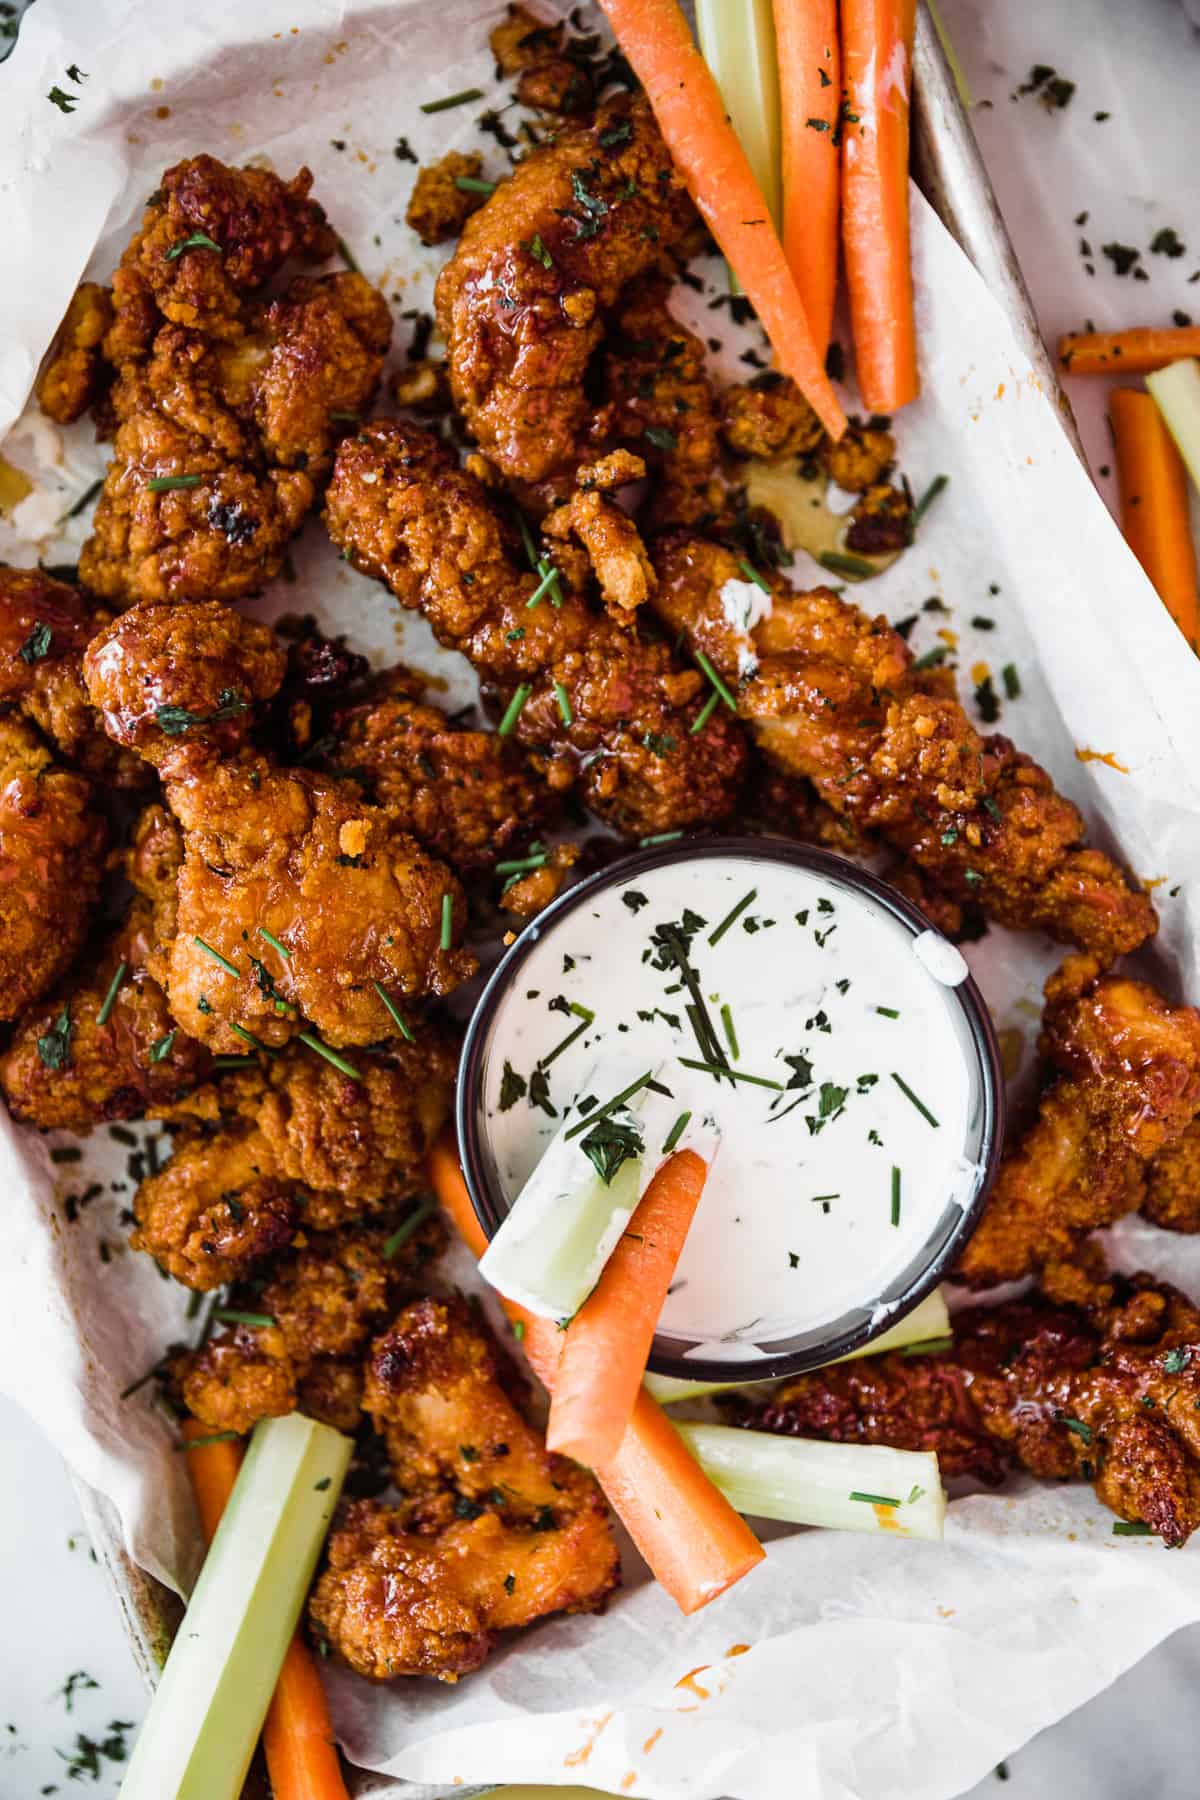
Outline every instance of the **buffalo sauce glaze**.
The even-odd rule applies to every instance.
[[[936,1235],[948,1209],[968,1204],[981,1176],[973,1157],[980,1103],[977,1065],[955,988],[968,974],[958,950],[931,930],[919,935],[867,894],[815,872],[762,857],[730,855],[669,863],[603,889],[550,924],[517,970],[493,1017],[482,1086],[485,1134],[500,1191],[511,1204],[557,1131],[596,1112],[646,1074],[651,1077],[612,1118],[634,1123],[645,1144],[643,1186],[661,1161],[664,1145],[692,1147],[711,1161],[706,1187],[660,1320],[663,1331],[736,1356],[763,1342],[831,1322],[857,1306],[873,1307]]]

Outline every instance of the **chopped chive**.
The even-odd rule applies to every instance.
[[[914,660],[910,667],[910,673],[922,672],[930,668],[940,665],[950,653],[949,648],[946,644],[939,644]]]
[[[526,602],[526,610],[532,609],[541,599],[547,590],[555,586],[559,578],[559,572],[555,566],[545,562],[542,566],[544,571],[537,585]]]
[[[1021,685],[1018,673],[1014,664],[1008,663],[1001,669],[1001,677],[1006,697],[1014,701],[1021,694]]]
[[[99,1027],[106,1024],[112,1012],[118,991],[129,967],[126,961],[121,961],[118,966],[113,976],[101,1007],[98,1013],[96,1022]]]
[[[452,947],[453,931],[453,899],[451,893],[447,892],[442,895],[441,913],[440,949],[447,952]]]
[[[259,935],[285,960],[290,960],[291,953],[275,935],[264,927],[258,926],[257,930]]]
[[[484,97],[483,91],[475,87],[452,94],[444,98],[422,104],[420,109],[425,115],[435,114]]]
[[[874,1008],[877,1014],[893,1019],[898,1019],[901,1013],[896,1009],[878,1005]]]
[[[831,551],[821,552],[817,559],[820,565],[828,571],[855,579],[865,579],[875,576],[878,572],[875,566],[865,559],[851,554]]]
[[[736,714],[737,704],[728,687],[707,656],[703,651],[695,651],[695,660],[727,707]]]
[[[588,1029],[595,1016],[584,1009],[586,1015],[578,1026],[574,1028],[546,1055],[539,1059],[537,1066],[539,1070],[545,1070]]]
[[[899,1227],[901,1212],[901,1169],[893,1164],[891,1171],[891,1199],[890,1222],[893,1227]]]
[[[531,685],[523,683],[518,686],[511,699],[497,728],[497,736],[504,737],[511,734],[524,707],[532,692]]]
[[[639,847],[651,847],[680,839],[684,835],[681,829],[651,835],[639,839]]]
[[[103,476],[96,479],[61,517],[57,523],[61,524],[77,516],[94,500],[103,487],[105,478]]]
[[[120,1392],[119,1398],[122,1402],[132,1396],[164,1370],[166,1363],[166,1358],[162,1357],[154,1365]]]
[[[573,721],[573,714],[570,699],[564,684],[556,681],[553,686],[560,715],[564,724],[569,727]]]
[[[542,559],[540,558],[527,522],[523,513],[517,508],[515,514],[524,550],[531,569],[537,572],[541,572]]]
[[[548,859],[548,852],[544,850],[535,850],[528,857],[496,863],[494,873],[501,875],[520,875],[543,867]]]
[[[709,946],[715,946],[749,906],[753,903],[757,896],[757,889],[751,889],[731,910],[708,937]]]
[[[1143,1521],[1119,1521],[1114,1522],[1112,1526],[1112,1535],[1125,1536],[1146,1536],[1155,1535],[1152,1527]]]
[[[168,263],[174,261],[186,251],[192,249],[205,249],[223,255],[222,247],[206,234],[196,230],[185,238],[177,242],[166,252],[165,259]]]
[[[230,1022],[229,1028],[233,1033],[259,1051],[274,1054],[266,1045],[246,1029],[238,1024]]]
[[[674,1123],[663,1144],[661,1153],[665,1156],[669,1154],[674,1150],[687,1126],[692,1115],[690,1110],[682,1112]]]
[[[940,1122],[925,1105],[899,1074],[893,1071],[890,1076],[905,1095],[932,1127],[939,1128]]]
[[[385,1260],[390,1260],[404,1244],[412,1238],[420,1227],[436,1208],[437,1204],[435,1197],[429,1196],[423,1200],[409,1216],[385,1242],[382,1253]]]
[[[382,985],[377,981],[373,981],[372,985],[404,1039],[410,1042],[415,1041],[414,1034]]]
[[[732,1069],[723,1064],[682,1057],[678,1061],[684,1066],[737,1081],[741,1081],[780,1092],[784,1092],[784,1084],[776,1080],[760,1077],[738,1070]]]
[[[735,1062],[740,1058],[738,1041],[732,1017],[731,1009],[728,1003],[723,1003],[720,1009],[720,1015],[733,1058]]]
[[[590,1128],[602,1118],[607,1116],[617,1109],[634,1094],[652,1080],[653,1070],[648,1070],[645,1074],[638,1078],[610,1100],[599,1107],[591,1109],[583,1119],[578,1122],[566,1132],[564,1141],[568,1141]]]
[[[253,1065],[255,1059],[249,1056],[231,1053],[216,1055],[213,1059],[213,1068],[218,1071],[223,1071],[247,1068]]]
[[[497,183],[470,176],[457,176],[454,185],[461,191],[471,193],[477,193],[488,196],[495,192]]]
[[[152,1046],[149,1053],[150,1061],[156,1064],[165,1060],[170,1054],[178,1033],[178,1028],[176,1028],[155,1042]]]
[[[749,561],[739,556],[737,560],[738,566],[746,577],[755,584],[763,591],[770,594],[771,590],[769,583]]]
[[[198,947],[235,979],[240,979],[240,971],[227,959],[199,936],[193,936],[193,942]]]
[[[157,477],[148,480],[145,485],[146,491],[155,493],[194,488],[201,484],[201,476],[194,474]]]
[[[260,1328],[274,1328],[277,1324],[276,1318],[272,1315],[230,1309],[218,1308],[214,1310],[213,1317],[220,1322],[227,1323],[244,1324]]]
[[[1091,1444],[1094,1436],[1093,1429],[1084,1422],[1072,1416],[1060,1414],[1060,1422],[1074,1435],[1078,1436],[1085,1445]]]
[[[361,1072],[331,1049],[314,1033],[305,1032],[298,1034],[299,1040],[330,1063],[342,1073],[355,1080],[361,1080]]]
[[[714,691],[709,697],[701,711],[689,729],[689,735],[696,735],[702,732],[707,724],[720,698],[719,694]]]
[[[946,474],[938,474],[914,508],[911,517],[911,526],[915,530],[933,503],[948,486],[949,478]]]
[[[214,1443],[240,1441],[242,1434],[231,1430],[224,1430],[183,1441],[173,1446],[177,1451],[188,1452]]]
[[[849,1494],[849,1500],[892,1508],[898,1508],[902,1503],[899,1498],[879,1495],[865,1492],[853,1491]]]
[[[953,1336],[945,1335],[940,1337],[921,1340],[904,1346],[900,1352],[902,1357],[910,1357],[927,1354],[939,1354],[953,1347]]]

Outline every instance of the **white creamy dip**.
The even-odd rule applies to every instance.
[[[948,1207],[969,1204],[981,1175],[973,1159],[980,1102],[977,1062],[955,987],[966,974],[959,953],[931,932],[919,937],[877,901],[835,880],[765,857],[729,854],[664,865],[606,887],[548,926],[511,981],[493,1017],[483,1076],[483,1134],[505,1202],[511,1205],[560,1127],[604,1106],[642,1073],[668,1092],[642,1092],[637,1110],[648,1181],[671,1137],[711,1159],[705,1191],[660,1321],[663,1331],[728,1351],[817,1327],[858,1306],[872,1308],[935,1235]],[[711,1072],[721,1057],[734,1079]]]

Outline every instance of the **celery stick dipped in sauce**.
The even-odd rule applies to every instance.
[[[598,1127],[630,1125],[628,1110],[611,1107],[635,1070],[652,1079],[638,1097],[637,1129],[644,1137],[643,1186],[670,1149],[694,1143],[711,1164],[705,1191],[662,1314],[661,1330],[727,1354],[834,1321],[852,1307],[871,1307],[926,1246],[949,1205],[966,1207],[977,1190],[978,1080],[955,987],[968,973],[959,951],[931,930],[917,937],[873,898],[821,873],[766,858],[730,854],[666,863],[599,890],[545,929],[512,980],[494,1015],[484,1073],[483,1130],[499,1189],[510,1206],[558,1132],[578,1124],[585,1143]],[[621,1076],[610,1092],[603,1082],[609,1068]]]

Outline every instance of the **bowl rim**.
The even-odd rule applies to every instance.
[[[912,902],[875,873],[828,850],[791,840],[742,834],[725,834],[644,844],[608,864],[558,896],[521,931],[492,972],[472,1012],[461,1050],[456,1088],[455,1123],[460,1161],[476,1219],[490,1242],[507,1209],[487,1174],[480,1104],[484,1058],[496,1013],[529,956],[544,937],[598,892],[675,863],[734,857],[772,861],[828,878],[869,896],[916,934],[937,929]],[[996,1177],[1003,1148],[1006,1107],[1004,1074],[995,1027],[971,972],[953,988],[976,1056],[982,1113],[979,1160],[983,1173],[969,1204],[914,1277],[889,1297],[886,1315],[876,1320],[868,1307],[862,1320],[804,1348],[774,1352],[746,1361],[681,1354],[661,1349],[657,1337],[648,1362],[650,1372],[680,1380],[748,1385],[797,1375],[847,1356],[897,1324],[938,1286],[977,1225]]]

